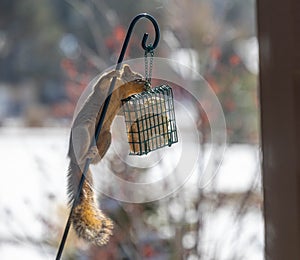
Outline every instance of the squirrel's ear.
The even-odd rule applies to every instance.
[[[131,75],[133,73],[130,68],[129,65],[125,64],[123,67],[123,71],[124,75]]]

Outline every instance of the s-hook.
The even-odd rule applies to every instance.
[[[137,21],[142,18],[146,18],[151,21],[154,27],[155,31],[155,39],[153,44],[148,44],[147,46],[148,33],[144,33],[141,45],[144,50],[149,52],[154,50],[157,46],[159,41],[160,36],[159,27],[154,17],[146,13],[141,13],[134,18],[130,24],[117,62],[116,66],[116,70],[120,70],[124,57],[131,35],[133,28]],[[60,244],[56,257],[56,260],[60,260],[65,244],[71,224],[71,216],[74,210],[74,206],[75,206],[78,200],[85,180],[86,174],[90,164],[91,159],[87,159],[85,163],[84,169],[79,183],[77,192],[72,206],[69,215]],[[116,77],[113,77],[107,95],[107,97],[103,105],[102,113],[101,113],[99,121],[96,127],[95,136],[90,146],[91,147],[96,145],[97,140],[101,131],[106,113],[110,102],[111,96],[115,86],[116,81]]]

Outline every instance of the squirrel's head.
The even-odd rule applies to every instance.
[[[144,91],[145,89],[145,79],[143,79],[142,75],[138,73],[131,70],[129,66],[130,65],[125,64],[122,69],[120,77],[121,84],[117,91],[118,91],[119,96],[120,100],[125,98],[131,95],[139,93]]]
[[[123,66],[121,76],[121,80],[125,83],[134,81],[138,81],[140,80],[141,82],[143,78],[142,75],[136,72],[132,71],[130,67],[128,67],[130,66],[126,64],[124,65]]]

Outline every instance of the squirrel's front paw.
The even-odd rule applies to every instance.
[[[118,78],[121,78],[121,70],[115,70],[113,74],[115,75],[112,75]]]

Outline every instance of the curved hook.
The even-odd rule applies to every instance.
[[[157,46],[159,41],[160,35],[160,33],[158,25],[156,21],[152,16],[148,14],[144,14],[145,16],[143,17],[147,17],[152,23],[155,29],[155,39],[153,44],[147,45],[146,46],[146,42],[148,38],[148,33],[145,33],[142,40],[142,46],[144,50],[150,51],[154,50]]]
[[[146,18],[151,21],[154,27],[155,31],[155,39],[153,44],[146,44],[148,37],[148,33],[144,33],[141,45],[144,50],[149,52],[154,50],[157,46],[160,38],[160,33],[158,24],[154,17],[146,13],[142,13],[138,15],[132,20],[132,21],[127,32],[122,48],[116,67],[117,70],[119,70],[125,54],[129,41],[134,26],[138,20],[142,18]]]

